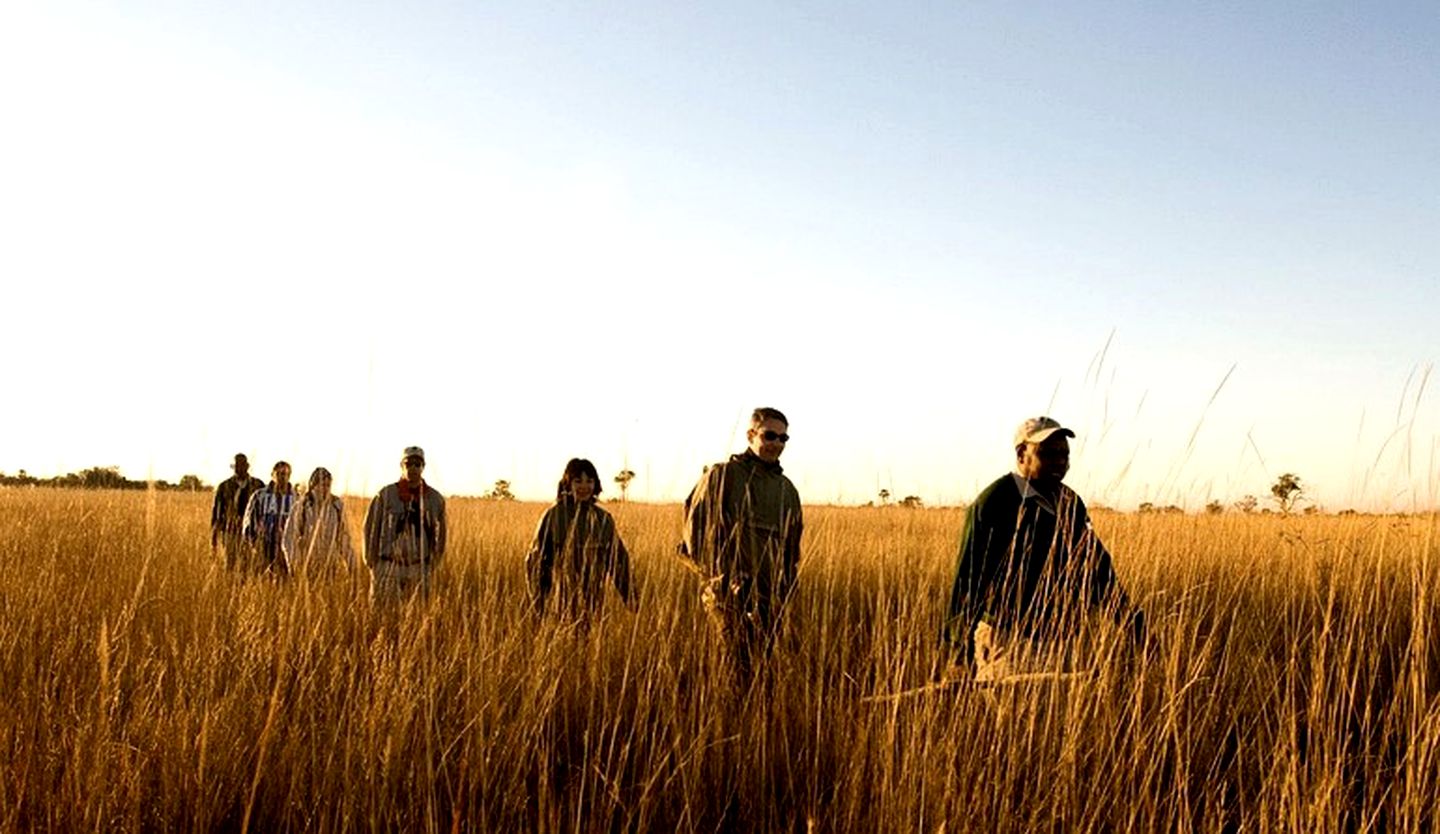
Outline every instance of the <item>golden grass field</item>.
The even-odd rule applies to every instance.
[[[398,611],[371,608],[362,581],[319,584],[244,581],[218,568],[208,549],[209,495],[6,489],[0,502],[0,830],[811,831],[1433,831],[1440,776],[1440,652],[1431,638],[1440,600],[1440,524],[1432,517],[1101,515],[1095,520],[1131,596],[1144,607],[1158,645],[1143,659],[1102,663],[1100,674],[1058,690],[1041,685],[996,693],[967,686],[880,703],[863,698],[925,684],[944,667],[936,639],[963,514],[957,510],[809,508],[800,586],[767,687],[741,699],[719,682],[693,576],[672,556],[681,514],[679,506],[612,505],[642,593],[636,614],[612,603],[599,627],[580,633],[528,615],[522,561],[541,505],[452,500],[450,550],[436,595]],[[352,529],[358,533],[363,501],[351,499]]]

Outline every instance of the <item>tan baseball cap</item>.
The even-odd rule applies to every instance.
[[[1017,428],[1014,437],[1014,445],[1018,446],[1028,443],[1040,443],[1058,432],[1064,436],[1072,438],[1076,436],[1072,430],[1065,428],[1056,420],[1047,416],[1040,416],[1027,419]]]
[[[425,454],[423,448],[416,446],[409,446],[404,449],[402,456],[402,462],[406,461],[412,458],[418,458],[423,462],[425,459]]]

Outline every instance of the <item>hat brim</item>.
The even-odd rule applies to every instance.
[[[1034,432],[1024,438],[1022,442],[1029,443],[1041,443],[1057,433],[1068,438],[1073,438],[1077,435],[1071,430],[1063,427],[1053,427]]]

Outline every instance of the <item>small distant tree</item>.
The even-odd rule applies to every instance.
[[[1254,513],[1258,506],[1258,499],[1252,495],[1247,495],[1235,502],[1235,509],[1240,512],[1247,514]]]
[[[1286,515],[1290,514],[1304,497],[1304,489],[1298,476],[1293,473],[1283,473],[1270,488],[1272,499],[1281,513]]]
[[[208,489],[199,476],[192,474],[186,474],[181,477],[177,485],[177,489],[191,491],[200,491]]]
[[[881,506],[885,506],[889,504],[889,499],[891,494],[888,489],[883,488],[879,490],[878,495]]]
[[[1205,513],[1212,515],[1216,515],[1223,514],[1225,509],[1224,504],[1218,500],[1212,500],[1205,505]]]
[[[1138,505],[1138,512],[1142,514],[1147,514],[1154,513],[1156,509],[1155,505],[1151,502],[1143,502]]]
[[[511,483],[507,480],[501,479],[496,481],[492,489],[483,496],[486,499],[500,501],[514,501],[515,497],[511,490]]]
[[[631,482],[636,476],[635,472],[627,468],[622,470],[614,477],[614,481],[618,486],[620,490],[620,498],[622,502],[628,501],[628,487]]]
[[[908,495],[901,500],[900,505],[905,508],[910,509],[919,509],[923,508],[923,500],[918,496],[912,495]]]

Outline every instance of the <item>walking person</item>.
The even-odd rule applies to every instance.
[[[253,494],[264,488],[265,482],[249,475],[248,457],[242,453],[236,453],[233,459],[232,467],[234,474],[217,486],[212,507],[211,524],[211,553],[223,547],[226,569],[238,569],[248,562],[247,549],[243,535],[243,526],[248,502]]]
[[[702,576],[701,599],[716,629],[737,683],[747,688],[753,677],[755,661],[768,655],[786,604],[794,590],[801,552],[802,514],[799,494],[778,462],[788,443],[788,419],[776,408],[756,408],[751,417],[746,450],[708,468],[686,500],[681,556]]]
[[[272,466],[272,481],[262,489],[252,495],[247,505],[242,533],[254,554],[254,566],[259,572],[282,576],[286,569],[282,548],[282,535],[295,503],[297,493],[290,482],[291,465],[283,460]]]
[[[587,459],[573,458],[567,463],[557,488],[556,503],[546,510],[539,521],[532,546],[526,558],[526,567],[536,612],[543,612],[549,600],[554,599],[553,610],[562,620],[586,623],[599,614],[603,606],[606,577],[610,578],[622,600],[632,608],[636,602],[631,589],[628,552],[616,529],[613,517],[596,502],[603,488],[595,466]]]
[[[346,519],[343,499],[332,493],[333,476],[326,468],[319,467],[312,471],[306,491],[291,514],[284,530],[282,546],[286,568],[290,574],[313,577],[324,577],[351,572],[356,566],[356,558]]]
[[[1014,433],[1015,470],[1000,477],[981,492],[967,510],[943,635],[947,643],[959,651],[959,661],[979,680],[1003,680],[1007,675],[1070,670],[1077,660],[1078,639],[1092,615],[1099,612],[1122,624],[1137,641],[1143,639],[1143,617],[1124,593],[1114,571],[1111,556],[1095,532],[1083,500],[1061,481],[1069,470],[1069,440],[1076,434],[1050,417],[1037,417],[1024,421]]]
[[[396,601],[407,597],[418,590],[423,596],[429,593],[432,575],[445,555],[447,532],[444,497],[424,481],[425,453],[419,446],[404,448],[401,464],[402,476],[398,482],[382,488],[372,501],[365,516],[363,547],[364,559],[371,572],[372,599]]]

